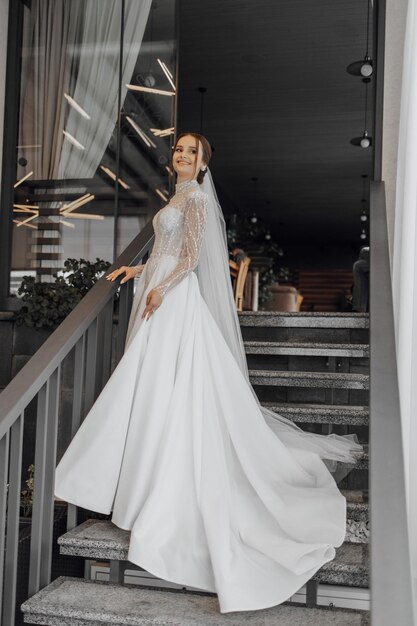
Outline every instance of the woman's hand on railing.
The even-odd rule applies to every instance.
[[[114,281],[116,278],[124,273],[125,274],[124,278],[120,282],[120,284],[124,283],[138,275],[142,273],[146,265],[142,264],[135,266],[122,266],[112,272],[108,275],[106,277],[107,280]]]
[[[162,302],[162,297],[156,289],[152,289],[147,295],[145,308],[142,314],[141,318],[148,320],[149,318],[154,312],[160,306]]]

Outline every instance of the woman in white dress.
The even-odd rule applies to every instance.
[[[122,267],[107,276],[110,281],[123,274],[121,284],[141,273],[133,302],[124,354],[56,469],[55,493],[59,498],[91,510],[112,515],[112,523],[131,532],[128,559],[160,578],[217,593],[221,613],[267,608],[287,600],[325,563],[335,558],[335,548],[343,543],[346,530],[346,502],[331,473],[337,461],[353,463],[363,449],[355,435],[321,435],[305,432],[287,419],[262,408],[249,382],[243,346],[230,282],[224,224],[208,165],[212,153],[208,141],[196,132],[179,135],[173,153],[172,164],[178,178],[173,198],[154,216],[155,242],[147,264],[134,267]]]

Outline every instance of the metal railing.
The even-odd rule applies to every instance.
[[[64,360],[73,350],[74,356],[73,399],[71,421],[72,437],[110,376],[112,353],[112,320],[114,299],[118,285],[102,278],[98,282],[5,389],[0,397],[0,555],[5,551],[5,559],[0,559],[0,588],[6,591],[0,598],[0,612],[3,626],[14,624],[19,526],[19,513],[24,415],[30,402],[37,397],[34,494],[29,577],[29,596],[50,582],[52,547],[54,489],[61,368]],[[400,411],[396,363],[393,310],[384,186],[383,182],[371,182],[370,256],[371,267],[370,294],[370,435],[371,619],[373,626],[413,626],[412,584],[408,537]],[[118,259],[113,267],[139,262],[149,250],[153,240],[153,231],[150,222]],[[133,292],[133,280],[120,290],[119,307],[119,323],[114,357],[118,360],[122,356]],[[76,507],[68,506],[68,528],[76,525]]]
[[[113,346],[112,335],[114,302],[119,281],[111,282],[102,277],[13,379],[0,396],[0,621],[3,626],[9,626],[15,622],[22,456],[25,412],[32,401],[36,400],[36,435],[34,463],[35,467],[32,516],[28,596],[50,583],[53,542],[54,486],[57,446],[61,371],[64,360],[70,355],[74,357],[71,432],[72,437],[110,376],[112,360],[116,362],[122,357],[133,296],[133,279],[120,290],[118,306],[118,320],[117,341]],[[150,249],[155,235],[150,221],[120,256],[110,269],[141,262]],[[71,504],[68,508],[68,529],[76,525],[77,509]]]
[[[370,545],[371,569],[371,626],[414,626],[413,615],[412,581],[410,561],[405,490],[404,460],[402,444],[402,433],[396,360],[392,291],[384,182],[374,180],[371,184],[370,229],[370,439]]]

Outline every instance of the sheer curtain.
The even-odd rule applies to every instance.
[[[20,145],[37,145],[41,148],[31,151],[30,167],[34,172],[33,179],[46,180],[57,178],[63,140],[65,101],[62,95],[68,90],[69,78],[69,67],[67,63],[67,47],[75,39],[75,30],[82,7],[79,1],[74,2],[50,0],[33,0],[30,8],[25,8],[21,89],[20,140]],[[22,171],[18,172],[18,178],[26,173],[23,165]]]
[[[116,123],[118,114],[119,67],[119,49],[121,14],[121,0],[75,0],[83,6],[81,19],[77,31],[77,41],[68,51],[67,65],[77,63],[77,70],[70,86],[70,95],[89,115],[90,119],[83,118],[76,109],[70,108],[65,124],[65,129],[85,148],[81,150],[69,141],[64,141],[59,166],[59,178],[88,178],[94,175],[108,144]],[[135,67],[151,5],[151,0],[126,0],[125,7],[123,60],[122,65],[122,87],[121,100],[123,103],[126,93],[126,83],[130,83]]]
[[[21,104],[19,139],[23,156],[27,157],[18,167],[18,179],[33,170],[33,180],[82,179],[92,178],[100,164],[116,125],[118,116],[122,0],[32,0],[30,7],[25,8],[21,89]],[[114,226],[107,221],[93,225],[87,222],[70,225],[74,229],[62,229],[62,222],[56,231],[57,218],[53,215],[59,204],[36,202],[43,212],[36,221],[54,222],[54,245],[37,244],[24,229],[18,229],[22,247],[26,248],[29,256],[35,254],[39,275],[47,279],[50,269],[60,267],[62,259],[49,261],[47,255],[51,253],[62,255],[77,237],[85,240],[93,238],[90,232],[93,227],[96,239],[112,240]],[[131,84],[151,6],[151,0],[125,0],[123,39],[123,55],[121,71],[121,103],[125,99],[127,82]],[[70,191],[84,193],[86,187],[76,186]],[[81,109],[68,104],[69,96]],[[45,268],[45,273],[39,272],[39,267]]]
[[[401,99],[395,211],[393,260],[393,287],[395,326],[402,427],[408,507],[411,559],[413,571],[414,593],[414,600],[417,607],[417,0],[409,0],[406,26]]]
[[[33,153],[34,179],[75,178],[88,178],[94,175],[108,144],[117,120],[122,0],[33,0],[25,18],[23,39],[25,55],[22,66],[22,100],[20,130],[20,144],[39,144],[43,147]],[[130,83],[139,52],[152,0],[125,0],[124,43],[122,70],[122,103],[126,94],[126,83]],[[75,108],[69,107],[65,98],[67,92],[87,113],[91,119],[84,118]],[[76,147],[64,138],[64,129],[84,147]]]

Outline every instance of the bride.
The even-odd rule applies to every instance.
[[[172,164],[177,176],[174,196],[153,218],[155,237],[153,249],[145,265],[118,268],[106,277],[112,281],[122,275],[121,284],[140,274],[131,312],[124,355],[82,424],[56,470],[55,496],[90,510],[112,515],[112,523],[131,532],[128,559],[160,578],[217,593],[221,613],[267,608],[287,600],[324,565],[335,557],[335,548],[343,543],[346,530],[346,502],[332,475],[337,461],[354,463],[363,448],[355,435],[322,435],[305,432],[291,421],[262,407],[251,387],[229,275],[227,247],[223,217],[208,166],[212,152],[206,138],[194,132],[179,135],[173,151]]]

